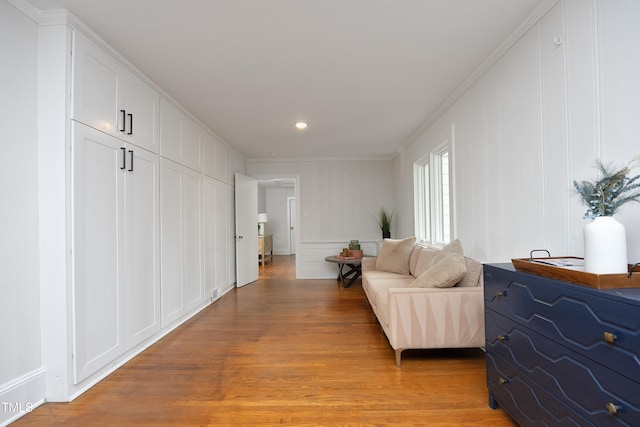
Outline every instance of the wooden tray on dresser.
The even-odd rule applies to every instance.
[[[640,266],[636,265],[633,269],[633,274],[621,273],[623,274],[598,274],[586,272],[575,266],[557,266],[550,263],[561,260],[566,261],[569,265],[573,259],[578,264],[584,259],[576,257],[547,257],[543,258],[527,258],[511,259],[516,270],[549,278],[599,289],[634,288],[640,288]],[[629,264],[628,269],[633,268]]]

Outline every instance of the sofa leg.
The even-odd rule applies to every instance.
[[[396,364],[397,368],[400,368],[401,366],[401,354],[403,350],[404,349],[398,349],[394,350],[395,354]]]

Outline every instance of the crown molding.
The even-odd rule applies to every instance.
[[[322,157],[300,158],[246,158],[244,162],[261,163],[269,163],[292,162],[341,162],[364,161],[388,161],[392,160],[394,156],[390,155],[391,156],[370,156],[348,157]]]

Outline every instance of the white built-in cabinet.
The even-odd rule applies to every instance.
[[[69,385],[64,393],[52,392],[53,400],[65,400],[81,391],[156,340],[169,330],[234,286],[233,194],[228,163],[232,151],[184,110],[167,99],[121,58],[79,30],[70,29],[71,55],[69,160],[70,197],[68,207],[70,276],[67,280],[70,308],[55,318],[69,319],[70,346],[53,344],[45,359],[54,361],[50,370],[51,383],[56,384],[61,376]],[[241,166],[241,159],[237,155],[232,162],[234,169]],[[71,360],[69,366],[58,361]]]
[[[229,249],[229,242],[234,240],[234,236],[231,230],[230,206],[231,188],[228,184],[208,176],[204,176],[204,261],[204,286],[205,298],[216,298],[220,296],[222,291],[229,286],[232,266],[230,262]]]
[[[161,137],[161,155],[166,158],[195,170],[201,172],[203,163],[202,158],[203,128],[196,122],[167,100],[164,97],[161,101],[161,129],[160,133]]]
[[[115,60],[112,56],[77,30],[74,34],[73,59],[73,71],[72,118],[89,126],[156,153],[159,152],[158,124],[160,96],[154,89]]]
[[[127,153],[129,162],[126,166],[125,183],[125,312],[125,335],[127,348],[131,348],[147,339],[160,330],[161,326],[160,299],[160,220],[159,216],[160,162],[158,154],[128,144]]]
[[[129,71],[112,56],[76,30],[73,34],[72,65],[72,124],[73,262],[73,321],[74,383],[79,383],[161,329],[160,296],[160,225],[159,220],[160,168],[158,128],[160,95],[142,80]]]
[[[159,156],[75,121],[73,125],[73,221],[74,287],[73,309],[75,369],[74,383],[78,383],[160,329],[159,301],[160,295],[158,244],[159,236],[158,207],[159,185]]]
[[[73,129],[73,219],[74,223],[73,242],[73,273],[74,383],[78,383],[125,351],[124,324],[121,314],[124,306],[125,255],[124,238],[124,224],[124,173],[120,168],[122,161],[121,148],[124,144],[115,138],[81,124],[74,124]]]
[[[223,182],[228,182],[228,164],[227,166],[228,151],[227,147],[222,143],[213,135],[209,132],[205,132],[203,136],[203,170],[204,174]]]
[[[235,243],[232,220],[233,214],[232,187],[228,182],[228,168],[227,161],[229,153],[228,148],[212,134],[205,131],[203,136],[204,210],[204,286],[205,298],[217,298],[234,281],[235,273],[235,259],[230,256],[231,252],[235,252]]]
[[[203,240],[202,225],[203,179],[202,174],[176,162],[162,158],[161,163],[161,249],[162,265],[161,269],[162,291],[162,324],[165,326],[178,319],[203,302],[204,298],[203,293],[202,246]]]

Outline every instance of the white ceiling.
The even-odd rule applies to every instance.
[[[245,158],[389,157],[409,141],[411,137],[464,82],[533,14],[550,0],[28,0],[40,10],[67,8]],[[306,120],[310,126],[304,131],[295,130],[293,123],[298,120]]]

